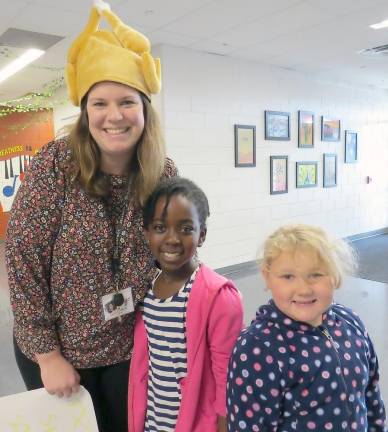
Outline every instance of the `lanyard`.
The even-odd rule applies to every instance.
[[[113,300],[116,306],[120,306],[124,301],[123,295],[120,292],[120,279],[122,268],[121,259],[122,249],[120,246],[120,241],[124,228],[124,221],[126,216],[128,212],[129,203],[130,187],[130,182],[128,184],[124,199],[124,204],[117,218],[114,222],[112,201],[110,206],[106,200],[105,205],[106,211],[111,222],[113,234],[114,243],[113,252],[111,260],[111,269],[113,274],[116,293],[114,296]],[[122,302],[119,304],[115,303]]]

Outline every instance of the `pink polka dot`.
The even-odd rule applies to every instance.
[[[296,350],[296,347],[293,345],[289,345],[289,349],[293,352],[297,351]]]
[[[322,376],[324,379],[328,379],[330,377],[330,373],[328,371],[324,371],[322,372]]]
[[[260,349],[256,347],[256,348],[253,349],[253,354],[258,355],[259,355],[261,351],[260,350]]]
[[[309,393],[308,389],[304,389],[301,393],[302,397],[307,397]]]
[[[306,350],[302,350],[301,355],[302,353],[302,356],[307,358],[308,357],[309,357],[308,351]]]
[[[267,328],[263,330],[263,333],[266,334],[270,334],[270,329]]]
[[[265,411],[268,415],[272,413],[272,409],[268,407],[267,408],[266,406]]]
[[[272,364],[273,362],[273,357],[269,355],[266,356],[266,361],[268,364]]]
[[[308,372],[310,369],[308,365],[306,364],[302,364],[301,369],[303,372]]]
[[[258,371],[260,371],[262,368],[260,364],[256,362],[255,364],[254,362],[254,366],[253,364],[255,370]]]
[[[321,351],[319,347],[318,346],[314,346],[313,348],[313,352],[315,353],[319,353]]]
[[[263,381],[261,379],[257,379],[255,382],[256,386],[258,387],[262,387],[263,385]]]
[[[339,330],[335,330],[334,333],[336,336],[341,337],[342,336],[342,332]]]
[[[308,429],[313,430],[316,428],[316,424],[314,422],[310,421],[307,423],[307,425]]]
[[[326,430],[332,430],[333,428],[333,424],[329,422],[330,423],[326,423],[324,426]]]
[[[277,397],[279,393],[280,392],[276,389],[271,389],[270,392],[273,397]]]
[[[255,411],[259,411],[260,409],[260,405],[258,403],[254,403],[252,406],[252,409]]]
[[[238,386],[239,384],[239,386],[243,384],[243,381],[241,377],[237,377],[235,381]]]
[[[286,334],[288,338],[293,338],[294,336],[294,332],[290,331],[286,331],[288,332]]]
[[[246,410],[246,415],[248,418],[252,418],[254,414],[252,410]]]

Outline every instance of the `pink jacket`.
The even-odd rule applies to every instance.
[[[243,325],[243,311],[241,295],[233,283],[204,265],[201,265],[188,299],[186,321],[187,351],[187,376],[180,381],[182,396],[181,404],[175,432],[217,432],[217,416],[226,416],[226,385],[228,364],[232,349]],[[144,432],[147,401],[148,360],[147,335],[142,315],[137,313],[134,335],[134,348],[131,362],[129,391],[128,398],[129,407],[128,418],[129,432]]]

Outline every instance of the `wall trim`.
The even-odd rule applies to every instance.
[[[229,266],[219,268],[214,270],[218,273],[224,276],[232,276],[237,273],[243,273],[248,276],[248,275],[255,274],[259,271],[259,267],[260,261],[253,260],[255,261],[249,261]],[[388,234],[388,227],[380,229],[371,231],[350,236],[346,237],[345,240],[352,242],[377,236],[384,235]]]
[[[352,242],[371,237],[388,234],[388,227],[387,227],[376,230],[367,232],[354,235],[346,237],[345,240]]]
[[[259,265],[258,261],[254,260],[255,261],[250,261],[237,264],[216,269],[214,270],[218,273],[224,276],[232,276],[237,273],[242,273],[243,271],[244,275],[248,275],[255,274],[259,271]]]

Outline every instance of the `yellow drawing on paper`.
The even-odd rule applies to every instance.
[[[96,420],[92,402],[89,394],[82,386],[80,392],[67,399],[49,395],[44,389],[40,389],[0,398],[0,432],[98,432]]]

